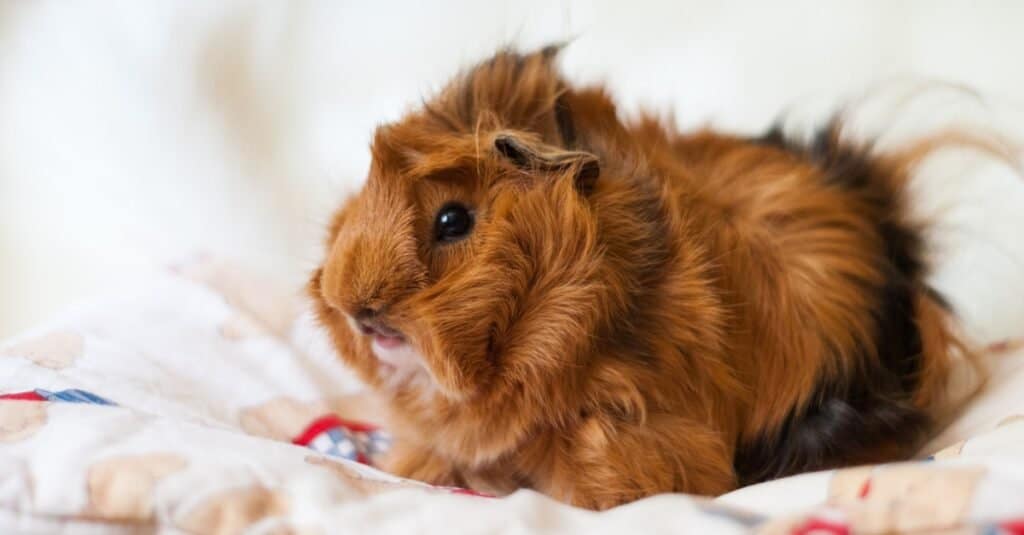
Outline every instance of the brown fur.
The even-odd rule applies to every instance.
[[[389,467],[399,475],[502,493],[526,486],[579,506],[601,509],[660,492],[723,493],[743,484],[807,469],[903,458],[913,452],[942,396],[953,344],[946,310],[924,283],[918,229],[903,216],[905,171],[899,159],[876,158],[840,142],[837,126],[824,133],[820,154],[774,139],[750,140],[708,132],[680,135],[650,117],[626,125],[601,88],[571,88],[554,71],[552,48],[528,56],[504,51],[458,78],[420,110],[376,131],[367,186],[340,210],[330,228],[326,260],[308,286],[341,357],[386,398],[397,443]],[[423,360],[421,376],[396,380],[345,318],[368,306],[407,338]],[[468,239],[443,245],[432,240],[434,213],[453,199],[474,208],[477,224]]]

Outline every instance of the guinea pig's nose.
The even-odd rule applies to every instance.
[[[364,328],[372,326],[373,323],[379,312],[378,310],[366,306],[356,309],[352,316],[356,323]]]
[[[387,326],[382,320],[383,309],[379,308],[375,308],[368,306],[363,306],[353,311],[352,316],[355,322],[361,329],[365,333],[369,333],[379,329],[388,330]]]
[[[353,318],[360,331],[365,335],[374,335],[378,341],[384,340],[393,342],[396,341],[402,341],[404,338],[401,332],[397,330],[380,318],[380,311],[376,311],[372,309],[364,308],[356,312]]]

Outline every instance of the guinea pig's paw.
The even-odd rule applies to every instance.
[[[384,471],[401,477],[426,483],[437,486],[454,487],[461,484],[455,468],[449,461],[424,448],[417,448],[404,443],[396,443],[384,459],[381,467]]]

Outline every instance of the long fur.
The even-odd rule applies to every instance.
[[[553,66],[555,48],[525,55],[505,51],[459,76],[420,109],[376,131],[367,185],[339,210],[329,230],[326,259],[309,282],[309,293],[341,356],[387,403],[396,443],[388,468],[403,476],[497,492],[529,487],[582,507],[601,509],[660,492],[722,493],[741,485],[800,471],[908,457],[929,429],[942,398],[956,341],[944,302],[926,285],[920,228],[905,216],[906,161],[843,142],[838,121],[807,145],[792,142],[775,132],[754,140],[705,131],[681,135],[650,116],[627,124],[601,87],[577,88],[565,83]],[[369,339],[350,327],[348,317],[368,305],[406,336],[419,360],[400,372],[377,359]],[[434,213],[450,200],[472,207],[477,219],[472,235],[459,242],[440,244],[432,240]]]

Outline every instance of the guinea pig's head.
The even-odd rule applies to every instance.
[[[481,396],[502,396],[570,376],[580,368],[601,315],[598,294],[606,290],[598,228],[590,202],[602,170],[596,155],[578,148],[572,114],[565,101],[572,95],[552,68],[552,49],[529,55],[501,53],[459,77],[432,100],[396,123],[378,127],[372,143],[372,162],[364,188],[339,210],[329,230],[326,259],[310,280],[309,291],[340,353],[372,386],[400,395],[415,394],[457,403]]]

